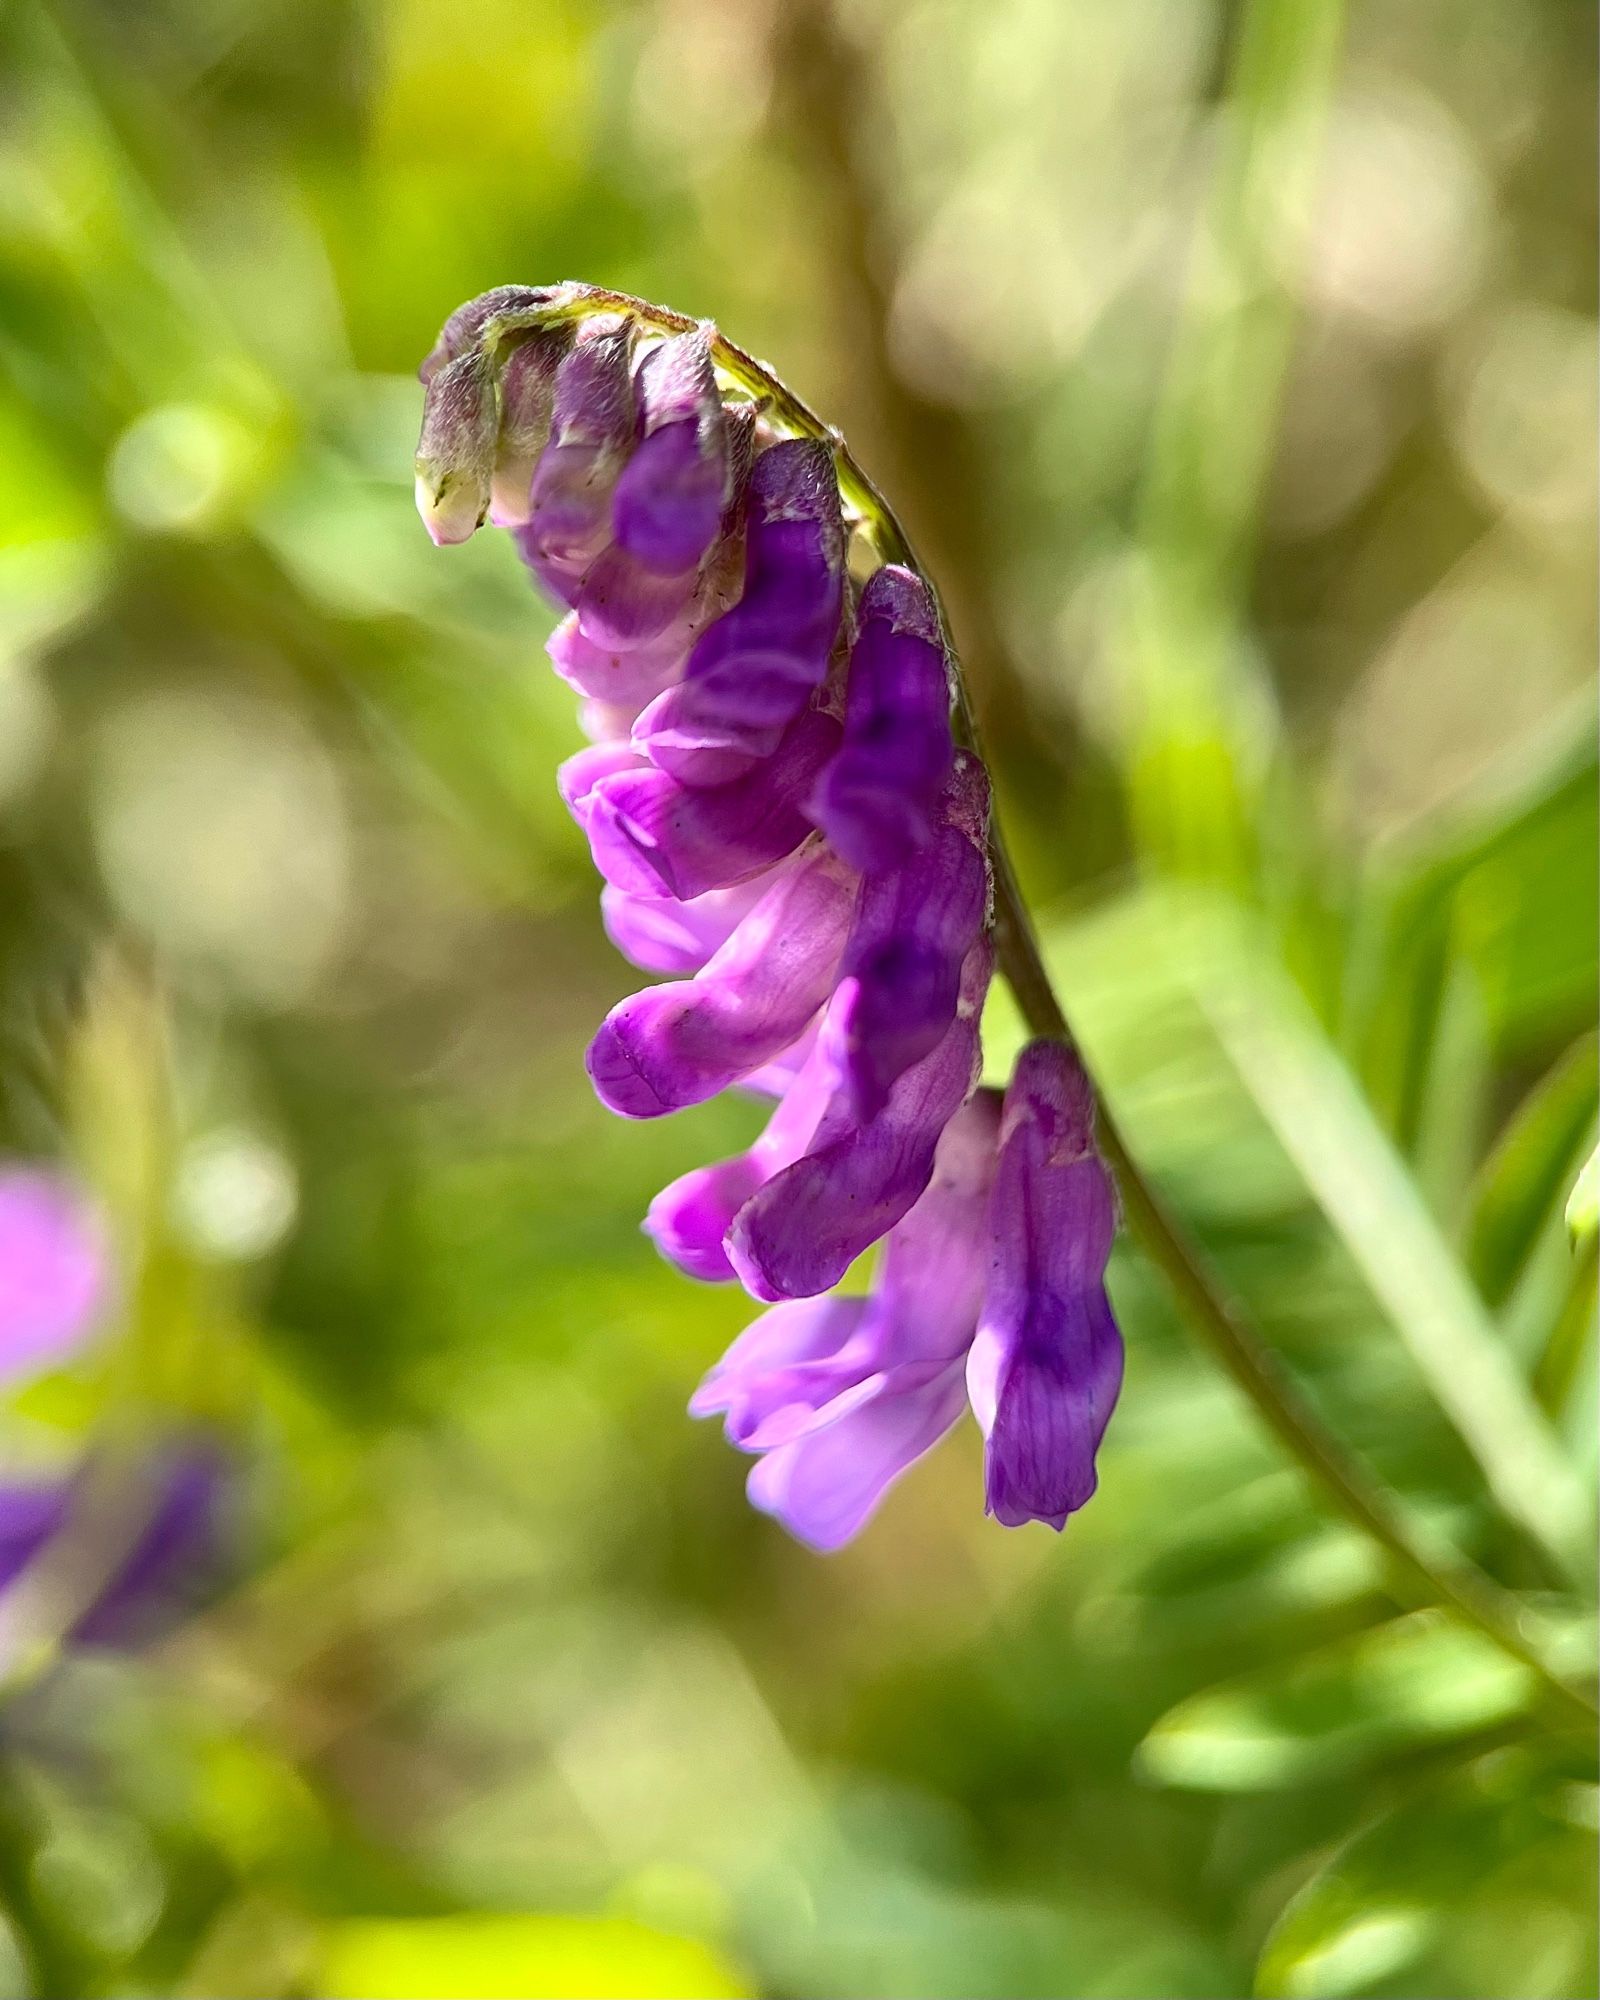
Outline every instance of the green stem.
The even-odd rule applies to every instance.
[[[1127,1222],[1171,1287],[1193,1331],[1255,1407],[1273,1433],[1348,1519],[1388,1553],[1406,1584],[1402,1596],[1448,1607],[1534,1671],[1552,1695],[1590,1721],[1597,1711],[1590,1694],[1566,1681],[1550,1663],[1522,1605],[1438,1536],[1424,1541],[1382,1484],[1364,1470],[1320,1419],[1142,1171],[1098,1090],[1100,1148],[1117,1182]],[[762,402],[772,420],[791,434],[823,439],[833,447],[843,502],[881,557],[917,571],[937,606],[955,676],[957,738],[981,757],[979,729],[936,585],[919,560],[891,507],[851,454],[843,439],[755,358],[716,333],[713,354],[724,377]],[[1039,949],[996,813],[991,820],[989,843],[995,888],[994,929],[998,963],[1032,1035],[1077,1046]],[[533,315],[513,314],[484,327],[486,345],[534,323],[617,310],[663,332],[692,331],[697,321],[623,294],[575,284]]]

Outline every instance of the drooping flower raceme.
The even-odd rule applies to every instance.
[[[564,614],[548,646],[555,670],[577,690],[588,745],[561,767],[559,789],[595,856],[607,930],[624,955],[660,981],[624,1000],[601,1023],[586,1060],[598,1096],[620,1116],[654,1118],[736,1088],[776,1099],[765,1128],[741,1155],[685,1173],[653,1202],[645,1226],[663,1256],[702,1281],[740,1283],[768,1308],[709,1373],[690,1409],[723,1415],[731,1442],[755,1455],[750,1498],[816,1548],[834,1548],[859,1530],[890,1483],[972,1406],[986,1441],[986,1509],[1007,1526],[1038,1519],[1058,1528],[1094,1491],[1096,1454],[1120,1381],[1122,1349],[1103,1285],[1116,1215],[1110,1181],[1094,1147],[1092,1092],[1073,1052],[1056,1042],[1026,1048],[1004,1095],[981,1088],[980,1020],[994,963],[987,772],[952,736],[952,667],[930,586],[909,562],[881,560],[882,523],[842,497],[834,440],[708,326],[582,286],[497,289],[452,314],[420,373],[428,389],[416,470],[419,508],[436,542],[459,542],[487,515],[512,530],[521,557]],[[877,1272],[864,1296],[833,1289],[878,1244]]]

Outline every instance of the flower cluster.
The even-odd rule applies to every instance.
[[[711,1372],[690,1408],[724,1415],[730,1440],[757,1456],[749,1495],[813,1547],[834,1548],[860,1528],[890,1482],[952,1425],[969,1399],[986,1439],[987,1508],[1003,1523],[1063,1522],[1094,1490],[1094,1457],[1120,1383],[1121,1347],[1102,1284],[1115,1219],[1110,1183],[1094,1149],[1092,1096],[1076,1058],[1059,1043],[1030,1045],[1003,1096],[980,1088],[979,1022],[993,966],[988,775],[951,737],[952,672],[934,599],[915,570],[874,556],[842,502],[834,448],[719,373],[716,330],[659,315],[567,288],[494,291],[453,314],[420,372],[428,390],[417,468],[419,509],[437,542],[461,541],[487,516],[512,532],[523,560],[565,613],[548,646],[554,669],[578,691],[588,744],[561,768],[559,786],[604,879],[603,920],[622,953],[661,980],[614,1007],[590,1045],[587,1066],[600,1100],[623,1117],[658,1117],[736,1087],[776,1099],[767,1127],[739,1156],[688,1173],[656,1197],[645,1226],[662,1254],[697,1279],[738,1282],[769,1307]],[[883,1243],[869,1296],[833,1293],[855,1260]]]

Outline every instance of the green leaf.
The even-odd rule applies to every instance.
[[[1196,968],[1199,998],[1247,1088],[1396,1328],[1436,1399],[1476,1458],[1500,1507],[1565,1567],[1589,1565],[1590,1508],[1582,1482],[1513,1363],[1490,1317],[1423,1201],[1414,1180],[1345,1065],[1290,982],[1239,926],[1219,932],[1215,949]]]
[[[700,1941],[659,1932],[625,1918],[532,1914],[524,1915],[473,1915],[401,1920],[362,1920],[333,1924],[326,1934],[318,1992],[328,2000],[499,2000],[513,1994],[535,2000],[714,2000],[736,2000],[754,1990],[727,1962]]]
[[[1565,1217],[1569,1236],[1575,1248],[1592,1243],[1600,1229],[1600,1150],[1591,1151],[1573,1186],[1565,1208]]]
[[[1539,1240],[1548,1214],[1571,1182],[1575,1157],[1592,1125],[1596,1106],[1596,1036],[1588,1035],[1567,1052],[1523,1100],[1477,1177],[1467,1235],[1469,1268],[1490,1305],[1499,1305],[1506,1299]]]
[[[1408,1745],[1455,1738],[1507,1721],[1525,1709],[1538,1684],[1532,1670],[1510,1659],[1484,1636],[1428,1611],[1397,1620],[1186,1699],[1167,1713],[1147,1735],[1138,1753],[1143,1770],[1162,1783],[1200,1791],[1244,1792],[1286,1789],[1362,1766]]]
[[[1428,1784],[1357,1834],[1320,1867],[1288,1905],[1266,1941],[1258,1967],[1257,1992],[1274,2000],[1309,2000],[1362,1992],[1404,1970],[1406,1992],[1448,1993],[1463,2000],[1495,2000],[1512,1993],[1528,2000],[1592,1991],[1592,1928],[1575,1910],[1592,1907],[1592,1840],[1582,1822],[1584,1788],[1540,1770],[1523,1752],[1498,1752]]]

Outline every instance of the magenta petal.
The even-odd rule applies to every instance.
[[[588,1051],[588,1069],[602,1102],[623,1116],[652,1117],[708,1100],[791,1045],[827,998],[846,936],[856,886],[853,872],[821,845],[778,879],[704,968],[690,980],[648,989],[625,1000],[610,1012]]]
[[[652,1204],[644,1226],[661,1254],[691,1276],[710,1282],[730,1281],[735,1276],[725,1250],[725,1239],[736,1215],[772,1175],[804,1153],[837,1091],[837,1072],[828,1049],[818,1044],[774,1110],[763,1132],[747,1151],[728,1160],[686,1174],[665,1188]]]
[[[879,570],[866,585],[859,608],[859,633],[851,653],[842,749],[819,783],[811,812],[834,848],[865,871],[898,867],[934,836],[942,794],[952,768],[949,678],[935,609],[925,586],[909,571],[891,564]]]
[[[1005,1098],[1000,1155],[992,1201],[992,1262],[983,1310],[968,1366],[969,1396],[986,1441],[987,1508],[1007,1526],[1036,1518],[1057,1527],[1095,1491],[1095,1456],[1120,1389],[1123,1347],[1104,1291],[1104,1274],[1115,1230],[1115,1202],[1109,1176],[1094,1149],[1092,1096],[1081,1064],[1059,1043],[1036,1042],[1023,1051]]]
[[[572,612],[557,626],[545,649],[558,675],[584,696],[636,712],[681,675],[690,641],[687,621],[670,626],[649,643],[625,649],[601,645],[584,633],[577,612]]]
[[[588,829],[596,864],[609,882],[630,893],[687,899],[748,879],[795,849],[811,830],[799,806],[838,742],[838,721],[815,711],[799,718],[770,759],[736,782],[712,788],[685,787],[660,770],[641,770],[601,781],[593,793]]]
[[[0,1169],[0,1376],[54,1363],[72,1352],[89,1335],[106,1299],[107,1273],[103,1236],[83,1196],[61,1177],[39,1168],[19,1166]]]
[[[759,1187],[764,1177],[760,1157],[752,1150],[730,1159],[694,1169],[669,1184],[652,1201],[643,1227],[663,1257],[691,1277],[707,1283],[731,1282],[735,1276],[723,1243],[734,1216]]]
[[[746,1488],[753,1505],[777,1518],[790,1533],[820,1552],[838,1549],[862,1528],[895,1480],[940,1439],[958,1419],[964,1402],[959,1362],[912,1387],[901,1390],[892,1380],[837,1419],[765,1454],[752,1469]]]
[[[738,925],[770,889],[778,872],[790,864],[786,861],[744,883],[682,902],[671,898],[637,898],[606,884],[599,899],[604,926],[617,949],[639,968],[671,977],[699,972],[732,935]]]
[[[619,775],[640,770],[641,762],[626,739],[605,739],[587,746],[562,762],[557,771],[557,790],[574,819],[585,832],[589,831],[597,788],[603,782]]]
[[[785,1095],[813,1055],[822,1019],[820,1012],[790,1047],[740,1080],[740,1088],[746,1092],[778,1098]]]

